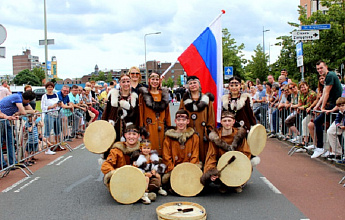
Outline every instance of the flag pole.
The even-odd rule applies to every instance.
[[[162,79],[166,74],[169,70],[170,72],[170,69],[179,61],[177,60],[172,64],[170,65],[168,69],[164,71],[164,72],[161,76]]]
[[[211,22],[209,26],[212,26],[224,13],[225,15],[225,10],[221,10],[221,13]]]

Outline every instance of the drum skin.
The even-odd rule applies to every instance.
[[[247,156],[242,153],[243,152],[235,151],[229,151],[221,156],[219,160],[217,165],[217,169],[219,170],[223,169],[220,174],[220,180],[226,185],[230,187],[237,187],[242,185],[248,181],[251,176],[252,170],[251,162],[250,161]],[[234,156],[235,156],[235,160],[229,164],[228,165],[228,161]]]
[[[123,204],[131,204],[136,202],[144,195],[146,187],[146,182],[144,174],[137,168],[129,165],[122,166],[124,167],[116,169],[110,180],[110,185],[109,189],[111,194],[116,201]]]
[[[200,177],[202,176],[202,172],[200,168],[196,165],[191,163],[185,162],[187,163],[182,163],[176,166],[173,170],[171,174],[170,181],[172,189],[178,194],[182,196],[189,197],[194,196],[201,192],[203,188],[203,186],[200,181]]]
[[[93,153],[100,154],[105,152],[111,147],[114,142],[116,138],[116,133],[114,128],[111,124],[106,121],[102,120],[98,120],[90,124],[87,128],[85,132],[83,141],[86,149]]]
[[[160,205],[156,208],[156,212],[159,220],[175,220],[179,219],[184,220],[206,220],[207,215],[204,207],[196,203],[188,202],[171,202]],[[182,212],[178,212],[178,209],[191,209],[192,207],[193,211],[184,213]]]
[[[252,155],[257,156],[261,153],[266,145],[267,137],[266,130],[264,126],[260,124],[258,124],[256,125],[251,127],[250,131],[248,135],[247,141],[251,151]]]

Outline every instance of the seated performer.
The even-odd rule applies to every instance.
[[[184,162],[189,162],[194,164],[199,165],[199,137],[195,133],[193,128],[187,126],[189,123],[189,113],[185,110],[181,109],[176,112],[175,117],[176,129],[170,129],[165,132],[165,138],[163,144],[163,162],[167,167],[164,175],[162,179],[162,184],[167,184],[170,178],[171,172],[174,168],[177,165]]]
[[[140,154],[138,158],[134,164],[136,166],[141,170],[142,170],[146,178],[146,179],[148,186],[147,192],[159,192],[157,193],[164,196],[168,195],[166,191],[162,189],[161,184],[161,174],[163,174],[166,166],[164,164],[160,164],[158,154],[156,150],[151,150],[152,146],[151,142],[148,140],[143,140],[141,144],[140,145]]]
[[[121,167],[125,165],[132,165],[131,158],[132,154],[139,153],[140,147],[139,136],[139,130],[132,124],[127,126],[124,132],[125,142],[117,142],[112,146],[106,159],[103,163],[101,167],[101,171],[103,172],[104,176],[104,183],[109,190],[109,183],[112,176],[116,169]],[[155,200],[155,194],[150,195],[146,192],[141,199],[146,204],[150,204],[151,200]]]
[[[201,183],[206,186],[210,185],[214,185],[218,187],[220,192],[226,192],[227,188],[224,184],[220,182],[219,177],[220,174],[217,169],[217,163],[219,159],[222,155],[228,151],[239,151],[246,155],[251,160],[251,152],[246,140],[247,133],[245,129],[241,127],[237,128],[233,127],[235,120],[235,115],[227,111],[223,111],[221,117],[221,123],[222,127],[216,130],[213,130],[209,135],[210,140],[211,142],[207,153],[203,176],[201,178]],[[254,157],[251,161],[253,167],[257,165],[260,161],[259,157]],[[242,192],[242,187],[236,187],[235,190],[237,192]]]

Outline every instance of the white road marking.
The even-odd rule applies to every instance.
[[[80,144],[80,145],[74,148],[74,150],[77,149],[81,148],[82,150],[83,148],[80,147],[84,146],[84,148],[85,148],[84,144]]]
[[[52,165],[63,158],[65,157],[63,156],[61,156],[59,157],[53,161],[47,164],[48,165]]]
[[[71,155],[67,157],[63,160],[56,164],[58,167],[60,165],[67,160],[73,157],[73,155],[72,157]]]
[[[36,178],[27,183],[21,187],[17,190],[13,191],[15,192],[19,192],[31,184],[35,181],[39,179],[41,177],[36,177]]]
[[[17,182],[12,185],[13,186],[8,187],[1,192],[3,193],[7,192],[11,190],[20,184],[29,179],[30,179],[30,177],[26,177]]]
[[[282,194],[269,180],[265,177],[260,177],[263,181],[274,193],[278,194]]]
[[[91,175],[88,176],[83,178],[74,183],[68,187],[63,191],[68,192],[72,191],[72,189],[80,184],[81,184],[86,181],[94,177]]]
[[[85,149],[85,146],[81,148],[81,149]]]

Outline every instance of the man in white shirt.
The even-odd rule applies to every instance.
[[[10,86],[6,83],[8,82],[4,80],[3,82],[2,80],[2,85],[0,87],[0,100],[7,96],[11,95],[13,93],[10,90]]]

